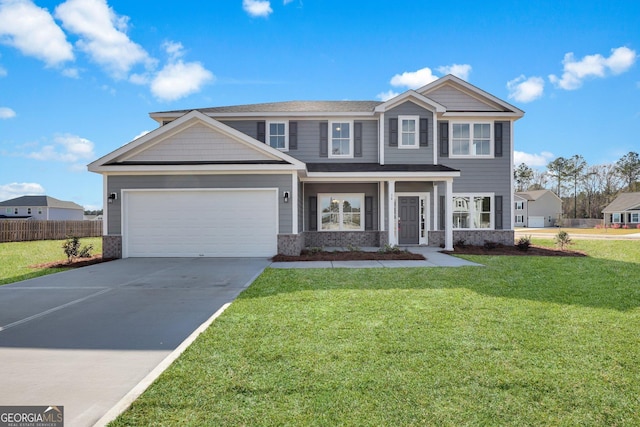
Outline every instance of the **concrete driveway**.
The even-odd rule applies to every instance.
[[[139,259],[129,258],[0,286],[0,405],[64,405],[66,426],[89,426],[96,422],[196,329],[226,303],[231,301],[271,263],[266,259],[209,258],[187,259]]]

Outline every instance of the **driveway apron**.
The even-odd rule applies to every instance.
[[[270,263],[268,259],[212,258],[129,258],[68,271],[12,284],[0,286],[0,405],[64,405],[66,426],[91,426],[155,367],[198,327],[226,303],[236,298]]]

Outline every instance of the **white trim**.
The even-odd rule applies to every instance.
[[[317,231],[322,232],[326,232],[337,231],[341,232],[356,231],[365,231],[365,193],[349,193],[331,192],[329,193],[317,193],[317,225],[318,223]],[[326,230],[322,228],[322,216],[323,216],[321,200],[324,197],[337,197],[342,199],[345,198],[357,198],[361,201],[360,208],[360,229],[342,229],[343,221],[343,217],[342,204],[339,205],[339,228],[336,230]]]
[[[510,188],[513,189],[515,188],[514,167],[514,151],[513,138],[514,121],[510,119],[509,124],[509,158],[512,160],[509,162],[510,166]],[[511,203],[509,203],[510,209],[510,213],[509,217],[511,221],[514,221],[510,225],[509,230],[514,230],[515,226],[514,215],[515,214],[514,197],[514,193],[510,191],[509,195]],[[504,216],[503,218],[503,230],[504,228]],[[503,151],[503,157],[505,154],[503,149]],[[503,130],[503,136],[504,134],[504,128]]]
[[[419,149],[420,127],[420,115],[398,115],[398,149]],[[414,136],[414,143],[411,145],[402,145],[403,136],[402,123],[404,121],[413,121],[415,125],[413,134]],[[410,134],[409,132],[406,133]]]
[[[389,245],[393,246],[397,244],[396,232],[397,228],[397,224],[395,212],[395,180],[388,180],[388,192],[387,196],[388,200],[388,228],[388,235]]]
[[[388,180],[389,179],[423,181],[443,181],[460,176],[460,171],[453,171],[451,172],[422,172],[418,173],[414,172],[361,172],[357,173],[345,172],[309,172],[306,177],[301,177],[302,181],[310,182],[329,181],[338,181],[343,180],[351,182],[362,181],[378,181],[382,179]]]
[[[493,122],[483,121],[472,121],[450,120],[449,123],[449,158],[456,159],[491,159],[495,158],[494,145],[495,147],[494,138]],[[473,132],[474,125],[488,125],[490,133],[489,138],[489,142],[490,154],[472,154],[474,137],[474,130]],[[453,139],[454,141],[453,128],[454,125],[469,125],[469,154],[454,154],[453,151]]]
[[[379,145],[378,149],[379,153],[379,161],[380,165],[385,165],[385,116],[384,112],[380,114],[379,123],[379,135],[378,141]]]
[[[102,225],[103,231],[103,235],[108,235],[108,198],[107,200],[108,195],[107,191],[108,187],[108,175],[104,174],[102,177],[103,185],[103,221]]]
[[[518,119],[523,116],[515,113],[503,112],[496,111],[494,112],[446,112],[442,114],[442,118],[450,118],[461,117],[465,118],[470,117],[474,117],[485,118],[490,117]]]
[[[299,199],[298,190],[299,190],[297,174],[292,172],[292,185],[291,196],[289,202],[291,204],[292,218],[292,227],[291,234],[298,235],[298,197]]]
[[[452,188],[453,184],[453,180],[446,180],[445,199],[445,245],[444,249],[448,251],[453,251],[453,214],[452,216],[453,208],[453,199],[452,195],[453,193]]]
[[[399,217],[399,212],[398,205],[400,197],[419,197],[419,202],[418,209],[420,210],[422,202],[424,202],[425,215],[424,220],[420,217],[418,222],[419,232],[419,245],[428,245],[428,232],[430,228],[429,224],[430,220],[430,192],[396,192],[396,205],[395,209]],[[396,229],[398,236],[398,245],[399,243],[399,234]],[[424,230],[424,236],[422,236],[422,230]]]
[[[327,143],[328,147],[327,151],[328,153],[328,158],[334,158],[338,159],[343,158],[354,158],[354,122],[347,120],[328,120],[328,139]],[[349,154],[343,154],[337,155],[333,154],[333,144],[332,129],[334,124],[349,124],[349,137],[348,135],[349,143]],[[340,139],[346,139],[344,138],[337,138]]]
[[[416,105],[421,106],[430,111],[434,112],[443,113],[446,111],[446,107],[429,98],[426,97],[416,91],[410,89],[397,96],[386,101],[375,108],[375,112],[382,113],[395,107],[407,101],[414,102]]]
[[[386,228],[384,218],[385,218],[384,205],[385,196],[384,181],[378,181],[378,198],[379,208],[378,206],[379,219],[378,223],[380,224],[379,227],[380,231],[385,231]]]
[[[304,170],[306,166],[298,166],[278,164],[207,164],[203,165],[195,164],[185,164],[181,165],[112,165],[95,167],[91,172],[122,174],[133,174],[137,172],[144,174],[150,174],[154,173],[158,174],[183,173],[191,174],[219,172],[233,172],[262,173],[270,171],[287,172],[294,170]]]
[[[236,112],[226,113],[204,112],[197,111],[200,113],[215,120],[219,118],[230,119],[236,119],[241,120],[247,118],[257,119],[273,117],[274,118],[285,118],[289,120],[296,118],[315,118],[338,117],[344,117],[361,118],[365,120],[371,120],[375,113],[374,111],[352,112],[333,112],[329,111],[323,112],[302,112],[298,111],[280,112]],[[173,119],[175,120],[189,113],[160,112],[162,113],[152,113],[148,115],[158,123],[162,123],[163,119]],[[167,123],[165,126],[171,123]]]
[[[289,151],[289,120],[270,120],[265,122],[265,140],[266,144],[281,151],[285,152]],[[271,138],[270,125],[273,124],[284,124],[284,148],[275,147],[271,145],[270,136]]]
[[[434,113],[434,116],[432,120],[433,134],[433,163],[434,165],[438,164],[439,145],[438,122],[437,118]]]

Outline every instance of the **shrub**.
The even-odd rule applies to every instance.
[[[639,229],[640,229],[640,223],[638,224],[637,224],[636,228]]]
[[[520,237],[516,245],[519,250],[522,251],[528,251],[528,250],[531,245],[531,237],[530,235],[528,236],[524,236]]]
[[[396,245],[389,245],[388,243],[386,244],[377,251],[380,253],[399,253],[403,251]]]
[[[496,248],[497,248],[498,244],[496,242],[485,240],[484,243],[484,249],[487,250],[492,250]]]
[[[571,237],[570,239],[569,233],[563,230],[560,230],[556,235],[554,239],[557,246],[559,246],[561,250],[565,250],[565,248],[572,244]]]
[[[355,245],[349,244],[347,246],[347,250],[351,252],[360,252],[361,250],[361,248]]]
[[[622,229],[629,229],[629,226],[626,224],[625,223],[622,227]]]
[[[83,247],[81,247],[80,239],[74,236],[68,238],[65,242],[62,247],[67,258],[69,264],[77,257],[86,258],[90,258],[93,247],[92,245],[86,245]]]
[[[466,246],[466,241],[464,239],[460,239],[454,242],[454,247],[465,248]]]
[[[613,224],[612,224],[611,228],[614,229],[620,229],[621,225],[620,223],[615,223]]]

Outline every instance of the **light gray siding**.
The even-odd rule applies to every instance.
[[[503,229],[511,229],[513,219],[510,214],[513,197],[511,182],[512,151],[510,145],[512,131],[511,122],[503,121],[503,156],[494,158],[462,159],[443,157],[439,156],[438,160],[440,164],[460,170],[460,177],[453,179],[453,193],[492,193],[496,196],[503,196]],[[444,185],[439,185],[438,195],[445,195]]]
[[[340,159],[324,157],[320,157],[320,126],[321,120],[312,120],[290,119],[288,121],[294,121],[298,123],[298,148],[287,151],[287,154],[306,163],[319,163],[323,162],[342,163],[374,163],[378,162],[378,124],[377,120],[354,120],[352,121],[362,123],[362,157],[357,157]],[[223,121],[223,123],[253,138],[257,138],[257,120],[249,121],[243,120],[241,121]],[[348,122],[352,119],[344,119]]]
[[[446,85],[426,94],[427,97],[445,106],[449,111],[502,111],[495,105],[491,105],[480,100],[450,85]]]
[[[384,156],[385,164],[433,164],[433,151],[434,147],[433,140],[433,113],[423,108],[412,102],[407,101],[386,112],[384,117],[385,121],[384,140]],[[401,115],[415,115],[428,120],[428,132],[427,136],[428,142],[428,147],[420,147],[417,149],[404,149],[397,147],[389,147],[389,118],[397,118]]]
[[[106,206],[108,213],[108,234],[116,235],[121,233],[121,200],[121,189],[165,189],[188,188],[278,188],[280,196],[285,191],[292,192],[292,179],[290,174],[249,174],[247,175],[159,175],[137,176],[109,176],[107,180],[107,194],[114,192],[118,194],[118,199],[113,203]],[[292,203],[284,203],[283,197],[279,197],[278,207],[279,217],[279,233],[292,233]],[[186,222],[192,216],[206,215],[206,212],[191,212],[188,206],[184,206],[184,217]],[[260,215],[260,206],[255,206],[256,215]]]

